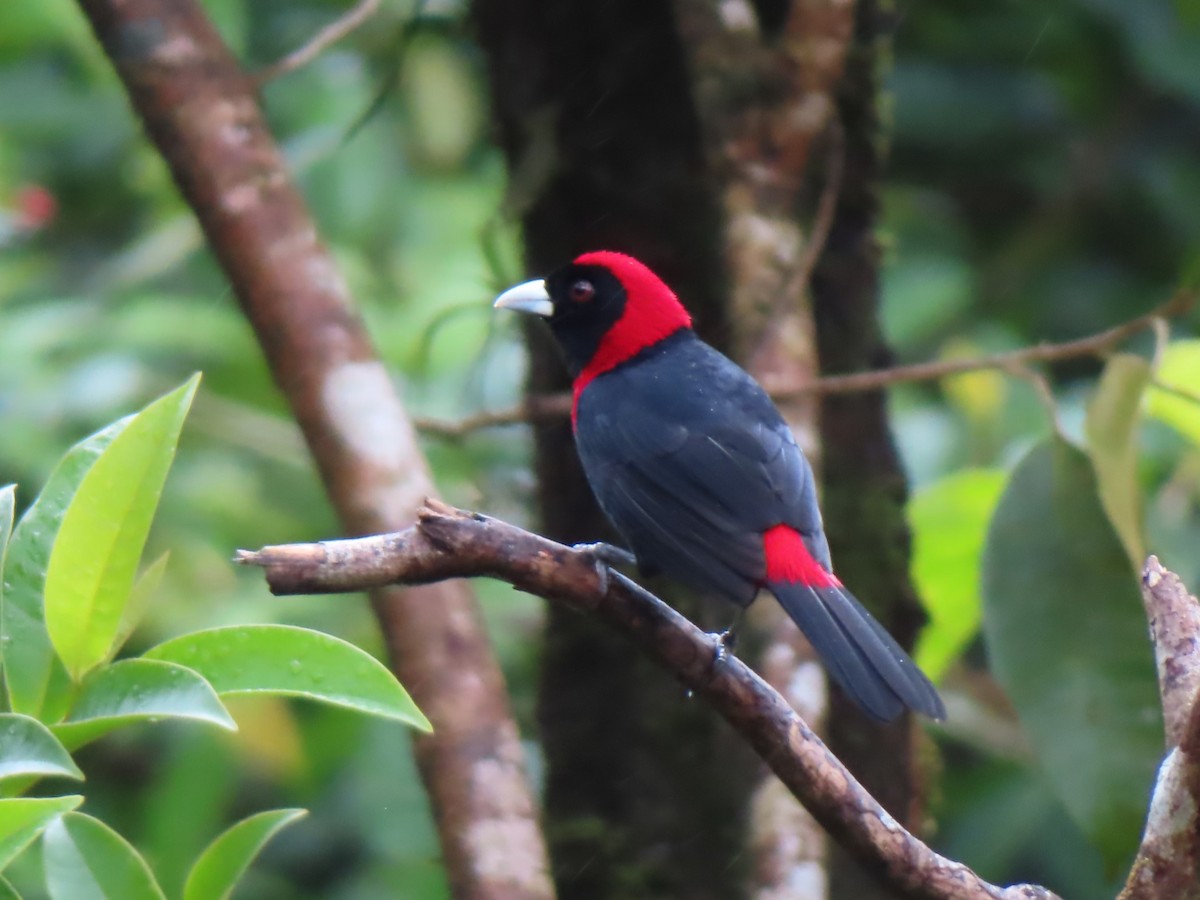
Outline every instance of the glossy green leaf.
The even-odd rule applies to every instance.
[[[431,731],[431,725],[390,671],[377,660],[352,644],[323,633],[297,627],[278,625],[254,625],[219,628],[185,635],[166,642],[145,653],[146,658],[174,661],[199,671],[221,695],[265,692],[306,698],[408,723],[421,730]]]
[[[0,779],[22,776],[60,776],[82,780],[84,776],[75,764],[68,752],[47,727],[35,719],[21,714],[0,713]]]
[[[284,809],[260,813],[242,820],[217,837],[198,858],[188,877],[184,891],[183,900],[224,900],[229,897],[238,881],[268,841],[278,832],[308,814],[302,809]]]
[[[1142,500],[1137,475],[1137,434],[1144,391],[1151,378],[1150,365],[1144,358],[1131,354],[1117,353],[1110,358],[1087,409],[1085,426],[1088,452],[1095,470],[1102,505],[1128,555],[1135,572],[1140,572],[1145,556],[1142,523]]]
[[[44,619],[43,595],[47,564],[63,517],[79,485],[98,457],[127,426],[131,419],[125,417],[74,446],[56,466],[38,497],[23,516],[13,532],[3,570],[5,589],[4,603],[0,613],[0,644],[3,648],[5,677],[11,708],[47,722],[57,721],[65,714],[72,686],[65,670],[51,646]]]
[[[175,450],[182,425],[199,381],[198,374],[179,388],[142,409],[105,450],[84,477],[63,518],[46,570],[45,593],[46,626],[52,643],[74,681],[105,659],[121,624],[149,529]]]
[[[122,726],[141,721],[169,718],[185,719],[212,724],[225,729],[236,730],[236,725],[208,682],[196,672],[181,665],[160,660],[126,659],[95,670],[82,681],[78,696],[67,719],[52,730],[67,747],[76,748]]]
[[[78,794],[53,798],[22,798],[0,799],[0,872],[58,816],[82,804],[83,797]]]
[[[930,618],[918,639],[915,657],[918,664],[932,680],[938,680],[976,634],[982,617],[980,571],[987,526],[1003,488],[1005,473],[997,469],[972,469],[950,475],[916,493],[909,504],[909,521],[913,536],[912,576]]]
[[[992,520],[984,556],[984,630],[993,670],[1014,704],[1050,786],[1114,871],[1137,846],[1155,772],[1163,751],[1163,734],[1154,663],[1137,582],[1119,539],[1102,508],[1092,467],[1083,451],[1055,436],[1039,442],[1014,471]]]
[[[7,879],[0,877],[0,900],[21,900],[21,896]]]
[[[1156,374],[1158,382],[1169,387],[1175,387],[1193,396],[1200,394],[1200,339],[1172,341],[1165,348]],[[1147,414],[1169,425],[1200,446],[1200,403],[1191,397],[1181,395],[1155,385],[1147,389]]]
[[[170,556],[169,551],[165,551],[139,575],[132,588],[110,647],[104,658],[105,663],[114,658],[141,621],[162,581]]]
[[[166,900],[148,866],[137,850],[116,832],[101,821],[82,813],[70,812],[51,824],[43,834],[43,862],[48,892],[52,900]]]
[[[174,729],[174,734],[160,734],[161,754],[157,759],[154,789],[146,795],[139,814],[138,847],[153,862],[155,873],[173,896],[177,896],[200,852],[218,831],[229,824],[229,814],[244,800],[240,795],[246,784],[247,768],[237,763],[241,735],[232,741],[228,734],[214,729]],[[324,779],[305,756],[303,772],[295,776],[307,784],[317,785]],[[284,783],[273,770],[264,772],[251,765],[254,780],[265,779],[274,784]],[[180,809],[187,809],[187,816],[179,816]]]

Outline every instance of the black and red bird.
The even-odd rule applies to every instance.
[[[645,265],[625,254],[603,251],[584,254],[545,278],[520,284],[499,296],[494,306],[546,316],[574,379],[573,428],[584,471],[602,510],[628,542],[642,570],[660,572],[705,593],[716,594],[744,609],[763,587],[772,592],[818,652],[835,682],[868,713],[881,720],[892,720],[906,707],[940,720],[946,713],[936,690],[897,643],[834,576],[811,470],[785,421],[764,391],[747,372],[695,336],[689,315],[674,293]]]

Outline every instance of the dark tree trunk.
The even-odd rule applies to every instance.
[[[727,216],[738,207],[732,186],[741,168],[721,162],[721,146],[703,133],[692,94],[713,87],[694,83],[717,72],[708,56],[690,72],[669,3],[631,0],[582,5],[543,0],[475,0],[475,19],[488,59],[495,114],[510,171],[509,213],[523,221],[529,272],[541,274],[584,250],[603,248],[631,251],[664,276],[691,308],[702,336],[726,350],[734,341],[725,262],[732,252],[741,290],[766,273],[731,241]],[[746,891],[746,802],[755,784],[755,765],[711,716],[687,703],[677,688],[623,643],[567,612],[549,610],[542,672],[540,717],[547,764],[546,819],[556,878],[562,898],[739,897]],[[828,244],[812,282],[820,357],[824,371],[853,371],[879,365],[886,355],[878,329],[877,179],[876,52],[879,13],[872,0],[858,4],[851,57],[836,100],[845,154],[841,193]],[[904,481],[887,428],[883,395],[831,399],[823,411],[827,523],[840,571],[904,642],[909,644],[920,619],[907,574],[908,541],[903,522]],[[915,816],[910,724],[880,730],[835,696],[831,724],[833,745],[897,817],[909,822]],[[569,424],[539,426],[535,433],[539,510],[546,533],[567,542],[612,538],[577,465]],[[731,56],[731,78],[763,78],[759,62],[778,50],[780,21],[803,14],[789,40],[804,39],[807,27],[845,39],[831,9],[762,3],[777,22],[742,73]],[[781,79],[767,92],[732,86],[769,110],[791,91],[819,91],[840,74],[805,69],[805,53],[792,65],[784,55],[777,69],[800,83]],[[564,389],[568,382],[554,347],[541,329],[530,330],[531,394]],[[791,180],[803,184],[812,132],[778,148]],[[844,897],[879,897],[876,886],[861,882],[853,864],[839,862],[834,891]],[[731,147],[742,154],[757,146],[744,139],[787,133],[751,111],[748,132]],[[723,611],[688,603],[677,604],[704,625],[722,625]],[[783,223],[802,206],[791,194],[773,214]],[[681,12],[693,39],[699,11]]]
[[[877,240],[882,139],[877,111],[879,46],[884,41],[883,16],[875,0],[858,0],[854,37],[837,103],[846,141],[843,185],[830,235],[813,280],[818,349],[823,371],[830,374],[865,370],[889,365],[890,355],[881,335],[878,314],[880,252]],[[909,647],[924,618],[909,577],[909,536],[904,516],[907,484],[888,426],[885,393],[828,396],[822,405],[821,427],[823,448],[825,524],[834,560],[847,583],[903,646]],[[835,694],[829,722],[829,745],[881,803],[903,824],[918,831],[920,803],[914,762],[915,729],[908,715],[889,727],[868,722],[843,695]],[[832,873],[833,897],[859,900],[892,895],[862,873],[844,853],[836,850]]]
[[[719,208],[709,183],[684,60],[669,6],[660,2],[563,3],[558,0],[477,0],[474,15],[489,62],[494,109],[511,174],[510,210],[523,221],[529,272],[541,274],[585,250],[603,248],[630,251],[656,270],[685,298],[702,334],[720,346],[727,343]],[[726,728],[621,639],[562,609],[549,609],[538,712],[547,764],[546,823],[556,877],[563,898],[731,898],[742,892],[745,802],[756,764]],[[535,432],[539,511],[546,534],[566,542],[612,538],[579,469],[568,424],[540,426]],[[557,353],[539,328],[530,331],[530,393],[562,390],[568,382]],[[716,624],[726,612],[684,602],[678,604],[695,620]]]

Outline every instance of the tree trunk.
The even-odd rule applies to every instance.
[[[813,277],[818,349],[824,373],[832,374],[880,368],[892,362],[880,330],[878,314],[880,254],[876,236],[882,139],[877,111],[879,50],[885,39],[882,13],[875,0],[858,0],[854,39],[836,101],[844,134],[844,176],[829,239]],[[846,583],[902,645],[909,648],[924,618],[909,577],[910,539],[905,521],[906,481],[888,426],[885,393],[828,396],[822,405],[821,432],[823,449],[825,524],[833,558]],[[909,715],[886,727],[869,721],[842,695],[834,693],[828,738],[831,748],[888,811],[909,828],[919,832],[921,799],[913,751],[919,735]],[[833,897],[857,900],[893,896],[840,851],[834,852]]]
[[[630,251],[660,273],[686,301],[702,334],[720,346],[728,343],[719,209],[707,173],[683,55],[668,5],[635,0],[573,5],[552,0],[479,0],[474,11],[489,62],[494,108],[511,173],[510,208],[524,223],[528,271],[542,274],[587,249]],[[756,764],[725,727],[621,639],[568,612],[551,607],[546,628],[539,715],[547,764],[546,817],[553,867],[563,896],[573,898],[730,898],[742,890],[745,802]],[[615,537],[591,497],[576,456],[568,423],[538,426],[535,435],[539,511],[546,534],[567,542]],[[529,332],[531,394],[563,389],[568,382],[558,355],[544,332],[536,326]],[[715,628],[728,624],[728,611],[695,604],[673,593],[670,598],[690,616]]]
[[[185,0],[79,0],[117,71],[137,112],[199,222],[260,343],[275,380],[289,402],[347,534],[399,530],[412,522],[422,499],[435,491],[407,414],[375,353],[344,281],[340,277],[267,126],[250,81],[197,1]],[[428,585],[380,588],[370,593],[395,672],[436,728],[434,733],[413,738],[416,757],[438,828],[447,876],[457,897],[472,900],[550,900],[553,895],[543,840],[505,685],[469,586],[461,580]]]
[[[545,0],[476,0],[475,17],[488,56],[494,108],[510,171],[509,213],[522,219],[530,274],[542,274],[587,249],[631,251],[660,273],[688,304],[705,339],[740,356],[762,377],[812,374],[811,320],[802,300],[811,234],[804,234],[829,173],[812,164],[831,140],[847,157],[841,201],[833,209],[828,257],[813,274],[821,360],[826,370],[841,371],[877,365],[881,350],[876,319],[877,259],[873,235],[877,179],[873,8],[833,3],[714,2],[566,4]],[[754,765],[715,724],[621,642],[564,611],[549,611],[539,713],[547,762],[546,819],[558,890],[567,898],[690,897],[775,896],[796,872],[811,873],[820,847],[781,857],[775,848],[750,847],[748,803],[758,784]],[[837,400],[827,408],[831,534],[839,567],[901,637],[911,637],[918,620],[889,613],[916,609],[907,579],[907,539],[902,526],[903,481],[888,434],[881,396]],[[588,541],[614,537],[590,496],[565,422],[535,429],[539,510],[546,533],[563,541]],[[833,736],[893,811],[908,820],[912,802],[908,725],[881,732],[835,698]],[[547,334],[537,323],[529,330],[531,395],[564,389],[568,380]],[[724,625],[724,612],[671,595],[671,599],[707,627]],[[849,531],[863,506],[889,505],[856,539]],[[801,432],[811,434],[811,407],[800,404],[787,411]],[[803,821],[788,815],[783,826],[808,841]],[[849,46],[853,70],[834,99]],[[773,816],[769,801],[759,796],[755,815]],[[863,559],[889,559],[888,570],[860,565]]]

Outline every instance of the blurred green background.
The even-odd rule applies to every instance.
[[[238,622],[283,621],[321,628],[382,654],[373,619],[359,597],[271,599],[258,576],[232,569],[232,548],[332,536],[335,521],[246,324],[157,154],[143,139],[116,78],[71,0],[0,4],[0,484],[15,481],[26,504],[67,446],[201,369],[206,373],[153,534],[150,556],[170,547],[170,570],[133,650],[189,628]],[[1196,260],[1200,239],[1200,5],[1192,0],[1056,0],[1050,3],[933,0],[895,7],[895,43],[886,78],[890,160],[885,190],[884,324],[900,361],[972,355],[1085,335],[1141,314],[1167,299]],[[524,374],[514,323],[493,323],[488,300],[521,275],[519,234],[503,215],[504,163],[489,142],[486,86],[462,2],[430,2],[397,70],[397,51],[412,5],[390,1],[372,23],[305,68],[268,85],[262,95],[275,132],[413,413],[447,419],[516,402]],[[266,807],[305,806],[313,813],[274,842],[242,890],[245,897],[443,897],[447,891],[427,810],[401,726],[274,700],[239,704],[240,733],[231,737],[188,726],[121,732],[84,753],[89,807],[143,849],[168,887],[223,822]],[[940,739],[943,771],[933,806],[936,846],[994,881],[1043,881],[1071,898],[1108,896],[1113,875],[1045,785],[1019,729],[1001,705],[986,728]],[[1005,470],[1048,428],[1044,407],[1027,381],[991,371],[892,391],[894,425],[917,498],[966,466]],[[1148,546],[1194,586],[1200,576],[1200,448],[1177,431],[1152,419],[1138,433]],[[532,485],[524,430],[507,428],[425,445],[442,492],[453,501],[527,523]],[[322,0],[207,0],[205,5],[236,52],[254,69],[284,55],[347,6]],[[525,733],[531,734],[540,604],[503,585],[477,584]],[[1083,358],[1051,368],[1060,422],[1077,436],[1102,363]],[[951,685],[984,680],[982,649],[972,642],[964,661],[946,660]],[[1148,354],[1152,338],[1145,334],[1130,345]],[[998,488],[981,488],[989,511]]]

